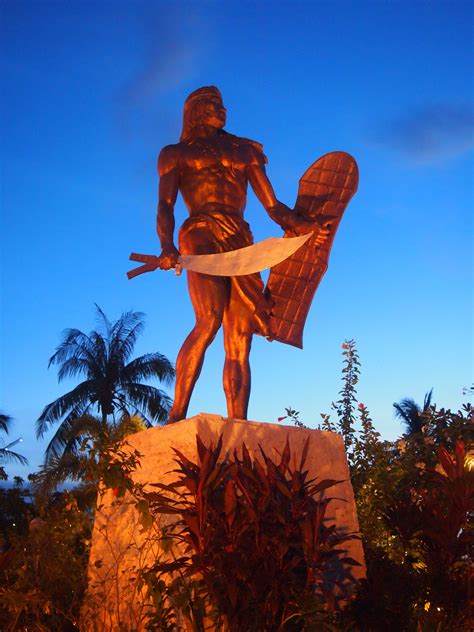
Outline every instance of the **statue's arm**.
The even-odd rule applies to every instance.
[[[256,162],[249,165],[247,171],[249,181],[257,197],[267,212],[269,216],[285,230],[292,228],[292,213],[291,209],[277,199],[272,186],[266,174],[264,165]]]
[[[174,231],[175,225],[174,212],[174,208],[179,188],[179,173],[178,150],[176,146],[171,145],[164,148],[161,152],[158,159],[159,188],[158,197],[157,220],[156,224],[158,236],[160,240],[162,251],[160,257],[160,267],[164,269],[175,268],[179,254],[179,252],[174,244]]]
[[[329,230],[326,227],[318,226],[304,218],[295,210],[293,210],[277,199],[272,186],[266,174],[264,165],[260,161],[248,165],[248,175],[249,181],[257,197],[267,212],[270,217],[286,231],[290,231],[295,234],[299,234],[318,231],[316,239],[317,244],[322,245],[326,240],[329,234]]]

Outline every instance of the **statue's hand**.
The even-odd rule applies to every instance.
[[[335,223],[337,218],[333,216],[329,215],[319,215],[316,226],[319,232],[316,237],[316,244],[320,246],[324,245],[327,240],[331,234],[334,230],[333,224]]]
[[[313,232],[315,235],[315,244],[318,246],[322,246],[327,240],[331,232],[331,220],[325,220],[320,223],[316,221],[310,221],[296,209],[291,216],[290,225],[288,230],[296,236],[297,235],[307,234],[309,232]]]
[[[279,225],[284,231],[289,232],[296,236],[311,232],[314,228],[314,224],[302,216],[296,211],[290,211],[282,215],[278,220]]]
[[[318,233],[316,236],[315,241],[316,245],[321,246],[326,242],[332,230],[328,227],[324,227],[317,226]]]
[[[165,270],[175,269],[178,263],[178,259],[180,254],[174,245],[167,248],[163,248],[162,252],[158,258],[157,264],[160,269]]]

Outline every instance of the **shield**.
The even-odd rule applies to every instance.
[[[297,347],[302,348],[304,327],[309,310],[317,288],[326,270],[333,241],[340,221],[347,205],[357,190],[358,182],[358,167],[353,157],[346,153],[337,151],[327,154],[317,160],[305,173],[300,180],[298,196],[295,207],[303,216],[319,225],[330,221],[331,232],[323,246],[317,246],[315,242],[317,232],[294,254],[271,269],[265,292],[273,305],[271,315],[271,329],[274,339]]]

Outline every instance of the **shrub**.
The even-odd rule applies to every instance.
[[[251,458],[244,443],[239,457],[236,449],[232,455],[221,458],[222,436],[216,446],[205,446],[197,436],[198,463],[193,463],[176,449],[177,481],[171,485],[155,484],[156,491],[143,494],[152,515],[170,514],[176,518],[167,530],[167,536],[180,545],[181,555],[165,562],[159,561],[144,573],[147,584],[166,590],[170,603],[179,604],[185,615],[193,620],[196,629],[200,629],[206,614],[216,628],[239,632],[269,630],[286,630],[323,629],[340,599],[346,597],[352,586],[351,568],[358,563],[344,555],[344,542],[357,536],[338,534],[335,526],[325,524],[326,509],[331,500],[324,493],[341,481],[310,479],[304,468],[308,449],[307,441],[298,464],[292,459],[288,440],[279,462],[275,462],[260,448],[261,460]],[[174,577],[173,583],[168,580],[171,573]]]

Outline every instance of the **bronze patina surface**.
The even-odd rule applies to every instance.
[[[161,151],[158,161],[159,191],[157,230],[162,249],[160,256],[133,254],[130,259],[143,262],[143,266],[129,273],[129,278],[158,267],[165,270],[178,267],[180,256],[184,263],[189,256],[227,253],[252,246],[254,238],[244,216],[248,183],[270,217],[284,230],[286,237],[312,233],[303,249],[309,252],[305,257],[319,256],[319,248],[325,248],[322,259],[329,257],[331,231],[342,213],[328,206],[328,194],[315,212],[312,203],[304,205],[305,193],[301,189],[296,208],[292,210],[277,199],[265,171],[266,158],[258,142],[224,132],[226,113],[218,88],[210,86],[198,89],[189,95],[184,105],[183,128],[179,143],[167,146]],[[206,351],[222,324],[224,337],[225,359],[223,380],[229,418],[246,419],[250,390],[249,356],[253,334],[294,344],[297,339],[294,326],[288,334],[281,322],[290,320],[282,305],[286,301],[303,301],[308,310],[314,291],[314,273],[305,273],[304,288],[309,282],[310,291],[295,285],[295,291],[288,293],[285,282],[277,281],[287,273],[272,272],[271,283],[265,292],[259,272],[241,276],[219,276],[214,265],[213,275],[187,270],[188,287],[196,318],[195,326],[186,339],[177,357],[175,397],[168,424],[185,418],[192,392],[201,371]],[[190,215],[178,232],[178,249],[174,242],[174,206],[179,191]],[[303,329],[298,315],[296,329]],[[309,196],[312,200],[320,194],[313,191]]]

